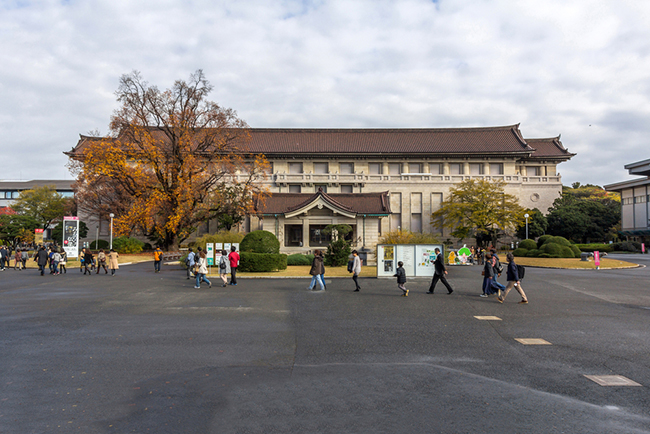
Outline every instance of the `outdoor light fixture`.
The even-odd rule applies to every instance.
[[[529,215],[527,212],[524,216],[526,220],[526,239],[528,239],[528,221]]]
[[[113,233],[113,219],[115,215],[112,213],[109,214],[110,220],[110,244],[109,249],[113,250],[112,249]]]

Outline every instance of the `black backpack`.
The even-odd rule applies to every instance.
[[[348,262],[347,267],[347,271],[351,273],[353,270],[354,264],[354,260],[350,259]]]
[[[497,274],[501,274],[503,271],[503,267],[499,260],[497,258],[496,264],[494,268],[497,273]]]
[[[516,265],[518,274],[519,280],[523,280],[523,279],[525,275],[525,267],[521,265]]]

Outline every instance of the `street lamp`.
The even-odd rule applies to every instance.
[[[113,219],[115,215],[112,213],[109,214],[110,220],[110,244],[109,249],[113,250],[112,249],[113,233]]]
[[[530,217],[528,213],[527,212],[524,216],[526,220],[526,239],[528,239],[528,218]]]

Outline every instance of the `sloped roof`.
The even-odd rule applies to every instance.
[[[570,153],[563,145],[559,137],[547,138],[526,139],[526,141],[530,147],[534,148],[535,150],[531,156],[531,158],[559,158],[568,159],[577,154],[574,153]]]
[[[332,206],[348,213],[355,213],[360,215],[367,214],[373,214],[386,215],[391,213],[388,197],[388,192],[372,193],[338,193],[328,194],[319,189],[317,193],[274,193],[265,199],[263,204],[259,203],[255,207],[258,214],[269,215],[280,215],[294,211],[304,207],[322,198],[326,202]]]

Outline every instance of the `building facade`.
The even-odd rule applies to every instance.
[[[637,175],[643,177],[637,179],[603,186],[606,191],[618,192],[621,196],[621,234],[630,237],[644,241],[650,240],[650,160],[644,160],[623,166],[628,170],[630,175]]]

